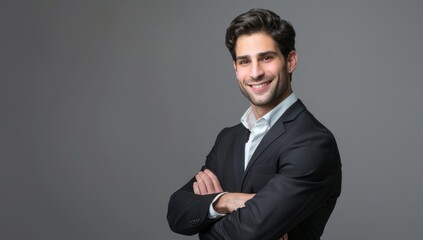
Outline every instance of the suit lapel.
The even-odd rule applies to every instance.
[[[234,178],[233,178],[235,183],[236,189],[241,189],[241,182],[243,177],[244,171],[245,148],[245,144],[248,140],[250,132],[243,126],[242,126],[241,130],[237,133],[239,134],[237,137],[238,141],[236,141],[234,148],[234,153],[232,161],[233,170]]]
[[[268,132],[265,135],[257,147],[252,156],[242,176],[242,185],[252,166],[257,160],[260,156],[271,144],[273,142],[279,137],[284,134],[286,130],[284,124],[286,122],[294,120],[300,113],[306,109],[302,102],[298,99],[292,106],[287,109],[285,113],[281,116]]]

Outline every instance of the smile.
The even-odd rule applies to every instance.
[[[258,84],[254,84],[250,85],[253,89],[257,90],[261,90],[265,88],[271,83],[271,81],[267,81],[269,82],[266,82]]]

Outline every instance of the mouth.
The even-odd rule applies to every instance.
[[[249,84],[249,86],[254,90],[252,91],[259,92],[265,90],[266,90],[272,81],[267,81],[265,82],[264,82],[256,84]]]

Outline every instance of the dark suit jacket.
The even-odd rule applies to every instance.
[[[244,172],[244,148],[250,132],[241,124],[222,130],[218,136],[214,146],[207,158],[204,168],[210,169],[219,179],[224,191],[231,192],[256,193],[255,197],[246,202],[246,206],[220,219],[212,220],[207,218],[209,206],[217,194],[203,195],[197,195],[193,193],[192,185],[195,177],[171,196],[168,208],[168,221],[171,228],[174,232],[189,235],[199,233],[200,239],[253,239],[258,240],[277,239],[287,232],[290,240],[305,239],[319,239],[338,198],[341,190],[341,162],[336,142],[331,132],[315,119],[299,99],[285,112],[260,142]]]

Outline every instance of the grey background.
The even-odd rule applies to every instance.
[[[337,139],[342,157],[344,174],[343,193],[324,234],[323,239],[416,239],[420,237],[423,211],[421,181],[423,136],[422,91],[422,1],[322,1],[308,3],[297,1],[242,1],[231,2],[175,1],[0,1],[0,239],[197,239],[176,235],[169,230],[166,220],[167,203],[170,195],[199,170],[220,129],[236,124],[248,105],[237,87],[230,57],[224,45],[224,32],[232,18],[253,7],[269,8],[291,21],[296,29],[299,64],[293,79],[294,90],[318,119],[331,129]]]

